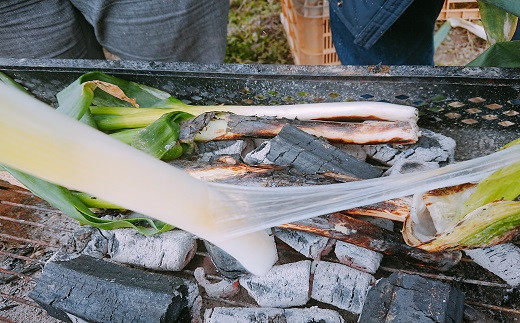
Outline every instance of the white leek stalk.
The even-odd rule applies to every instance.
[[[0,83],[0,163],[60,185],[101,197],[115,204],[150,216],[195,234],[214,243],[234,257],[247,269],[258,276],[268,271],[277,259],[276,248],[273,239],[264,231],[257,232],[222,241],[223,226],[216,224],[214,206],[219,205],[217,209],[221,212],[229,212],[229,207],[219,202],[220,194],[205,183],[191,177],[186,173],[116,140],[96,130],[59,113],[48,106],[24,93]]]

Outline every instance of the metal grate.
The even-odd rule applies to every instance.
[[[372,66],[368,67],[321,67],[218,65],[203,66],[190,64],[49,60],[18,60],[0,59],[0,69],[16,79],[42,100],[55,104],[55,94],[84,72],[98,70],[163,89],[191,104],[287,104],[304,102],[349,101],[354,100],[390,102],[417,106],[421,113],[421,126],[454,137],[459,142],[457,155],[461,159],[472,158],[492,151],[509,141],[518,137],[518,125],[520,121],[520,76],[514,71],[503,69],[409,67]],[[70,236],[77,224],[28,192],[0,182],[0,258],[2,262],[0,273],[0,321],[23,321],[23,317],[15,317],[10,314],[16,306],[44,322],[56,322],[27,297],[44,263]],[[467,302],[500,321],[507,322],[520,319],[520,291],[512,288],[495,276],[465,258],[458,266],[442,274],[430,269],[405,263],[397,257],[385,256],[382,266],[375,276],[382,277],[399,270],[449,282],[460,288],[466,294]],[[208,256],[203,247],[182,274],[191,278],[195,268],[201,264],[208,267],[209,279],[220,280],[214,268],[209,268]],[[204,296],[206,306],[256,306],[253,301],[214,299]],[[281,258],[292,262],[304,257],[280,244]],[[352,315],[345,312],[346,317],[354,319]]]

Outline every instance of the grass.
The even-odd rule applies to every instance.
[[[281,0],[260,0],[256,1],[240,0],[231,0],[228,27],[228,36],[225,62],[245,64],[251,63],[260,64],[292,64],[293,61],[283,28],[280,21],[281,4]]]

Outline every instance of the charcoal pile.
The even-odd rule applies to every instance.
[[[399,199],[288,224],[273,229],[271,233],[277,244],[279,257],[277,264],[264,276],[252,276],[236,260],[214,245],[181,230],[174,230],[148,237],[130,229],[102,230],[90,227],[80,228],[48,264],[31,297],[53,316],[66,321],[76,317],[89,321],[169,321],[236,322],[346,322],[358,320],[362,322],[461,322],[472,315],[492,320],[481,308],[468,305],[460,288],[437,273],[459,267],[462,254],[458,251],[425,252],[407,245],[399,233],[404,219],[410,211],[411,197]],[[171,162],[197,178],[224,183],[257,186],[323,185],[350,180],[418,171],[428,168],[438,168],[454,161],[455,142],[449,138],[424,129],[418,143],[411,145],[334,145],[289,125],[284,127],[277,136],[270,140],[241,139],[200,143],[192,156]],[[480,265],[504,280],[512,288],[518,285],[518,246],[510,243],[488,248],[464,251],[473,261],[472,266]],[[394,267],[396,272],[387,278],[389,268],[380,269],[381,265]],[[414,269],[418,265],[427,269],[430,274]],[[90,311],[84,311],[86,292]],[[127,212],[126,217],[139,216]]]
[[[1,178],[8,181],[2,196],[14,200],[7,211],[17,215],[19,205],[45,211],[54,210],[29,192],[13,187],[27,185],[36,195],[65,198],[75,206],[71,212],[55,199],[49,203],[83,224],[71,230],[67,240],[62,237],[46,250],[43,270],[36,282],[24,275],[26,268],[21,261],[8,263],[2,268],[6,284],[18,276],[33,283],[27,304],[44,310],[52,317],[65,322],[393,322],[473,322],[511,321],[520,318],[520,248],[518,244],[520,189],[516,183],[520,166],[513,164],[491,174],[486,180],[424,191],[372,204],[299,218],[265,230],[264,243],[273,246],[275,255],[270,269],[261,275],[252,274],[255,261],[244,264],[228,254],[230,248],[219,241],[201,237],[87,194],[37,180],[14,169],[6,168],[15,178],[4,172]],[[195,109],[174,98],[148,89],[139,103],[113,84],[115,78],[91,73],[103,80],[88,80],[85,84],[104,93],[95,92],[97,101],[89,102],[76,119],[93,123],[98,129],[203,181],[245,187],[317,187],[325,185],[403,176],[440,169],[455,162],[456,141],[439,133],[417,127],[417,109],[380,103],[363,104],[363,113],[325,111],[322,116],[302,107],[305,117],[290,115],[280,116],[268,107],[257,110],[267,113],[241,115],[234,107],[217,106],[218,111],[199,110],[195,115],[174,109]],[[29,261],[30,249],[19,249],[17,259]],[[245,259],[265,259],[251,247]],[[129,86],[139,93],[140,84],[118,81],[121,87]],[[113,107],[95,103],[116,102],[127,106]],[[372,104],[385,113],[378,115],[369,110]],[[135,116],[148,120],[146,125],[135,121]],[[240,214],[243,204],[236,204],[235,212]],[[162,104],[174,105],[170,112]],[[151,107],[138,107],[146,101]],[[178,220],[185,214],[173,214]]]

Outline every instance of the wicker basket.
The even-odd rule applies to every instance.
[[[329,21],[329,8],[327,0],[282,0],[282,7],[281,20],[285,30],[294,60],[296,65],[339,65],[340,62],[333,45]]]
[[[332,36],[329,21],[329,7],[328,0],[281,0],[282,7],[281,20],[285,30],[290,48],[296,65],[339,65],[340,63],[332,42]],[[445,20],[450,18],[457,17],[468,20],[480,19],[480,16],[476,0],[445,0],[444,6],[437,20]]]
[[[445,0],[443,8],[437,20],[446,20],[450,18],[461,18],[467,20],[476,20],[480,19],[480,14],[476,0]]]

